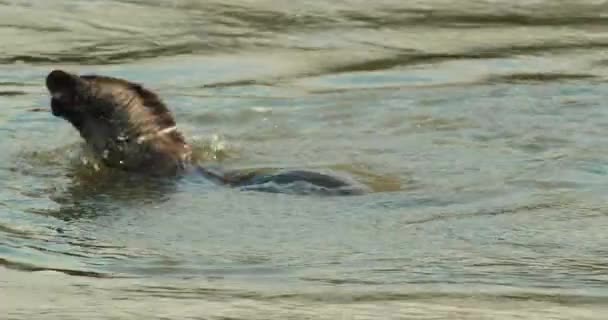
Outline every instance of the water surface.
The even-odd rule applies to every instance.
[[[608,187],[608,111],[605,107],[608,35],[608,4],[603,1],[357,1],[183,1],[21,1],[0,1],[0,151],[0,281],[0,312],[8,319],[599,319],[608,307],[608,209],[604,202]],[[49,99],[43,85],[45,75],[54,68],[128,78],[158,92],[173,109],[180,127],[209,162],[237,168],[298,167],[344,172],[373,187],[376,192],[357,197],[322,197],[248,192],[220,187],[195,176],[172,183],[95,170],[74,129],[48,112]]]

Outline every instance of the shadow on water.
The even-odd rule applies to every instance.
[[[67,275],[98,278],[116,278],[110,275],[98,272],[92,271],[71,269],[61,268],[57,268],[38,266],[31,264],[19,262],[11,261],[6,259],[0,258],[0,265],[7,268],[12,269],[23,271],[35,272],[46,271],[51,271],[63,273]]]
[[[6,238],[0,237],[0,250],[6,250],[0,256],[0,266],[12,269],[31,272],[52,271],[74,276],[101,278],[114,278],[128,276],[106,270],[103,265],[110,265],[130,259],[147,258],[146,249],[130,249],[128,244],[103,238],[89,231],[108,221],[113,221],[142,208],[151,208],[160,206],[171,198],[178,190],[178,185],[176,179],[164,179],[132,174],[106,168],[88,160],[86,152],[80,149],[78,143],[54,150],[35,152],[21,152],[16,163],[26,162],[12,171],[27,180],[33,178],[44,178],[43,186],[20,187],[15,189],[21,192],[23,196],[45,205],[27,208],[23,211],[32,214],[32,224],[27,226],[7,225],[0,224],[0,235],[7,234]],[[36,217],[41,218],[40,223],[35,223]]]
[[[57,204],[60,208],[38,209],[31,209],[32,213],[50,216],[66,221],[82,219],[93,219],[99,216],[111,215],[115,211],[122,208],[151,205],[157,205],[168,200],[177,190],[177,179],[161,178],[131,174],[118,170],[108,168],[94,161],[92,157],[75,145],[71,145],[51,152],[40,152],[32,153],[27,157],[31,167],[22,173],[35,176],[40,175],[61,180],[60,187],[53,187],[35,193],[45,193],[50,194],[50,199]],[[71,156],[59,155],[67,149]]]
[[[577,73],[515,73],[513,74],[490,76],[484,80],[488,83],[507,83],[511,84],[524,83],[537,83],[539,84],[551,82],[573,81],[580,80],[594,80],[598,78],[597,76],[589,74]]]
[[[83,148],[78,147],[70,160],[61,154],[63,149],[45,153],[34,153],[27,156],[31,162],[31,170],[25,173],[31,175],[41,175],[47,178],[63,176],[62,187],[35,192],[51,194],[50,198],[59,208],[29,209],[31,213],[54,217],[64,221],[80,220],[112,215],[130,208],[146,206],[157,206],[169,200],[178,191],[179,183],[184,180],[198,182],[205,178],[196,172],[177,177],[156,177],[143,174],[136,174],[106,167],[99,163]],[[399,178],[378,174],[367,168],[353,164],[337,164],[328,167],[315,166],[305,169],[311,172],[326,173],[331,177],[340,177],[350,183],[356,195],[359,189],[366,190],[362,193],[395,192],[413,188],[415,184],[409,183],[405,188]],[[199,141],[193,145],[195,152],[203,159],[200,163],[204,166],[211,160],[211,167],[222,166],[238,155],[236,151],[218,147],[214,141],[207,143]],[[296,170],[300,168],[256,167],[233,167],[227,166],[223,170],[230,174],[248,176],[255,175],[272,177],[282,170]],[[284,186],[277,185],[273,191],[267,190],[268,186],[261,184],[259,188],[254,185],[242,188],[243,190],[273,192],[301,195],[325,195],[325,192],[316,192],[307,188],[299,189],[299,184],[292,186],[288,183]],[[65,148],[75,149],[75,144]],[[231,188],[222,185],[216,188]],[[344,194],[351,194],[347,189]]]
[[[62,191],[52,196],[52,200],[59,204],[60,208],[40,211],[36,213],[52,216],[66,221],[85,218],[90,219],[98,216],[109,215],[118,209],[139,206],[156,205],[168,200],[171,194],[176,191],[176,179],[168,179],[152,178],[139,175],[131,175],[106,169],[93,173],[88,170],[81,170],[73,172],[67,187]]]

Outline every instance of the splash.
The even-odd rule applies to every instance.
[[[219,134],[214,134],[208,139],[202,139],[200,140],[195,138],[192,142],[193,152],[197,159],[204,161],[216,161],[220,162],[228,159],[236,157],[238,155],[237,151],[226,139],[226,138]]]

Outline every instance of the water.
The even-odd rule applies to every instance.
[[[4,186],[0,192],[0,313],[3,319],[585,319],[600,319],[608,309],[608,208],[604,202],[608,187],[608,113],[606,105],[608,54],[608,4],[604,1],[454,1],[440,0],[418,1],[231,1],[20,1],[0,1],[0,177]],[[345,172],[374,188],[375,193],[352,197],[316,197],[247,192],[216,186],[195,176],[172,184],[95,171],[74,130],[65,122],[50,115],[49,99],[43,85],[45,75],[54,68],[116,76],[143,83],[160,94],[173,109],[179,125],[208,161],[235,168],[300,167]]]

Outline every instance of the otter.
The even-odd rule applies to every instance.
[[[178,128],[170,110],[158,95],[139,84],[118,78],[99,75],[79,75],[61,70],[53,70],[46,76],[46,86],[51,96],[50,107],[53,115],[66,120],[78,131],[96,158],[107,167],[148,175],[167,176],[176,176],[195,171],[220,184],[257,190],[281,192],[280,190],[271,186],[304,183],[323,193],[347,195],[366,193],[368,188],[341,177],[307,170],[289,170],[272,173],[228,171],[201,165],[193,154],[192,148]]]

